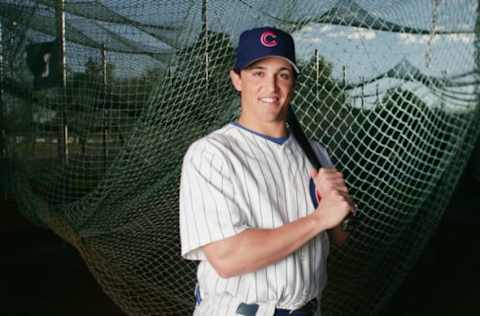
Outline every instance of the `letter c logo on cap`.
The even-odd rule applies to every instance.
[[[265,31],[267,32],[263,32],[260,37],[260,41],[263,46],[269,47],[273,47],[278,45],[278,41],[276,39],[277,35],[274,33],[270,31]]]

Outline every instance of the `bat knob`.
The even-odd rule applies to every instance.
[[[349,216],[342,221],[341,226],[342,230],[346,232],[352,231],[351,230],[351,217],[352,217],[351,215]]]
[[[351,232],[353,229],[353,225],[352,225],[356,216],[358,212],[358,207],[355,203],[353,208],[347,217],[342,221],[341,226],[342,230],[346,231],[347,232]]]

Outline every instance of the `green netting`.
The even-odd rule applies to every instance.
[[[131,1],[66,1],[66,87],[32,90],[33,77],[26,65],[24,53],[28,44],[52,41],[57,33],[55,18],[56,1],[50,0],[0,1],[1,53],[2,154],[13,164],[14,182],[20,211],[37,224],[48,227],[75,246],[106,293],[129,315],[186,315],[192,311],[195,264],[180,259],[178,228],[178,187],[182,156],[191,142],[238,116],[239,101],[227,77],[240,31],[256,26],[271,25],[291,31],[296,41],[301,72],[293,104],[309,136],[325,144],[347,180],[360,209],[359,222],[346,247],[334,250],[329,261],[329,282],[322,301],[324,315],[375,315],[399,286],[436,227],[480,132],[478,53],[478,2],[474,1],[287,0]]]

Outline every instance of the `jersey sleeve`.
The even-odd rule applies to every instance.
[[[180,223],[181,253],[184,258],[190,260],[205,260],[206,256],[200,248],[204,245],[233,236],[248,228],[246,219],[235,199],[235,188],[232,180],[233,174],[227,163],[227,158],[213,146],[209,146],[207,141],[201,140],[193,144],[186,153],[182,167],[180,190]]]

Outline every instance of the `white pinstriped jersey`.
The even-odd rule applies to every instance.
[[[196,308],[194,315],[234,315],[240,302],[260,304],[257,315],[273,315],[275,307],[290,309],[299,308],[311,299],[319,296],[326,283],[326,261],[329,249],[329,242],[326,232],[321,233],[300,249],[278,262],[254,272],[228,278],[220,278],[200,248],[209,243],[230,237],[249,228],[275,228],[311,213],[315,208],[311,197],[309,172],[312,168],[294,137],[289,137],[281,144],[234,124],[229,124],[193,143],[188,150],[183,160],[180,194],[180,226],[182,257],[191,260],[200,260],[197,275],[202,301]],[[323,166],[333,166],[325,149],[315,142],[313,146]]]

